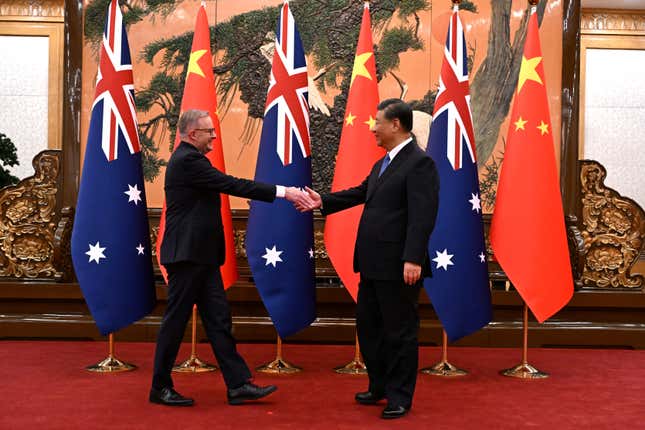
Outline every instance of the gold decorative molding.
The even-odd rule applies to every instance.
[[[245,246],[246,229],[234,229],[233,233],[234,235],[235,253],[238,258],[247,258]]]
[[[69,243],[65,244],[69,239],[71,231],[71,217],[61,217],[58,212],[56,195],[59,190],[60,170],[62,152],[47,150],[37,154],[32,163],[35,171],[34,176],[24,179],[14,186],[5,187],[0,193],[0,277],[62,279],[69,276],[71,269],[69,262]]]
[[[324,230],[314,230],[314,254],[316,259],[329,259],[324,242]],[[353,247],[353,244],[348,245]]]
[[[582,12],[581,17],[581,31],[584,35],[586,33],[597,34],[645,34],[645,11],[614,10],[590,9]]]
[[[584,261],[582,279],[584,287],[642,289],[645,280],[643,276],[629,273],[638,259],[645,240],[645,213],[636,202],[619,194],[614,190],[604,185],[606,170],[600,163],[590,160],[581,160],[580,172],[582,208],[582,236],[584,243]]]
[[[64,8],[64,0],[3,0],[0,3],[0,20],[31,21],[64,22],[65,11]]]

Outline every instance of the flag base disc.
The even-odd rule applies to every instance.
[[[512,368],[501,370],[500,374],[504,376],[525,379],[541,379],[548,378],[549,374],[539,370],[527,363],[522,363]]]
[[[173,372],[188,373],[197,373],[217,371],[218,367],[215,365],[210,364],[203,361],[195,355],[191,355],[191,357],[185,361],[179,364],[175,365],[172,369]]]
[[[420,373],[437,376],[449,377],[453,377],[469,375],[467,371],[459,368],[446,361],[442,361],[432,366],[425,368],[421,369]]]
[[[334,372],[341,374],[363,375],[367,374],[367,370],[365,364],[359,359],[355,359],[345,365],[334,368]]]
[[[302,368],[291,364],[288,362],[280,358],[276,358],[275,360],[267,364],[257,367],[256,372],[275,374],[291,374],[301,372]]]
[[[107,358],[96,364],[88,366],[84,369],[91,372],[108,373],[113,373],[130,371],[135,370],[137,366],[127,363],[126,363],[111,356]]]

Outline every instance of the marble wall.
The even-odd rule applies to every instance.
[[[634,199],[641,207],[645,207],[645,111],[645,50],[629,49],[598,49],[588,48],[586,52],[586,61],[584,139],[583,158],[597,160],[606,167],[608,174],[605,183],[623,195]]]
[[[33,174],[33,169],[31,163],[34,156],[48,147],[49,36],[14,36],[0,35],[0,50],[2,57],[0,64],[0,131],[10,138],[17,148],[20,165],[9,169],[12,174],[22,179]]]

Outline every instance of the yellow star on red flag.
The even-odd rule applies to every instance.
[[[541,56],[528,59],[523,56],[520,70],[519,75],[517,92],[519,93],[524,85],[526,81],[530,80],[543,84],[542,80],[536,69],[542,60]]]
[[[516,122],[514,122],[515,128],[516,126],[515,131],[521,130],[525,130],[525,125],[528,121],[527,120],[523,120],[521,116],[520,116]]]
[[[188,77],[192,73],[196,74],[202,77],[206,77],[198,62],[204,55],[207,51],[203,49],[191,52],[188,66],[187,75]]]

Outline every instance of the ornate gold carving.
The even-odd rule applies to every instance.
[[[60,278],[64,275],[54,267],[56,243],[55,235],[56,201],[61,151],[47,151],[40,152],[33,160],[35,175],[20,181],[17,185],[4,188],[0,193],[0,276],[6,277],[49,278]]]
[[[326,248],[324,244],[324,231],[320,230],[314,230],[314,254],[316,259],[328,259],[328,255],[326,251]],[[349,245],[353,247],[353,244]]]
[[[74,215],[74,208],[66,207],[61,210],[61,218],[56,229],[54,236],[54,266],[61,272],[62,277],[58,280],[68,282],[75,281],[75,273],[73,267],[71,256],[71,237]]]
[[[63,0],[3,0],[0,4],[0,19],[6,19],[10,17],[17,20],[25,19],[30,20],[39,19],[43,19],[51,22],[53,17],[57,21],[64,21],[65,12]]]
[[[246,230],[241,230],[235,229],[234,231],[235,253],[238,258],[247,258],[245,247],[245,242]]]
[[[150,240],[152,248],[151,253],[152,256],[156,256],[157,252],[157,244],[159,229],[159,225],[152,227],[150,231]]]
[[[577,217],[573,216],[569,216],[566,220],[566,226],[568,246],[570,254],[570,259],[574,283],[574,288],[578,290],[583,287],[582,276],[584,269],[585,255],[584,240],[580,231],[577,226]]]
[[[615,10],[590,10],[582,13],[581,18],[581,30],[584,34],[585,32],[602,33],[612,33],[616,32],[623,33],[645,33],[645,14],[639,12]]]
[[[613,288],[642,288],[645,280],[642,275],[631,275],[630,270],[638,258],[645,241],[645,213],[636,202],[621,195],[612,189],[605,186],[606,169],[599,163],[589,160],[582,160],[581,165],[582,217],[583,229],[581,233],[584,243],[584,252],[583,283],[585,287]]]

